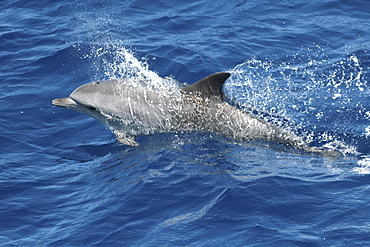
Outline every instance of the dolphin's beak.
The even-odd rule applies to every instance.
[[[55,106],[62,107],[77,107],[77,104],[72,98],[68,97],[66,98],[61,98],[52,100],[52,104]]]

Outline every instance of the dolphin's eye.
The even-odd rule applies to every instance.
[[[85,105],[86,108],[92,111],[95,111],[97,109],[93,106],[89,105]]]
[[[101,82],[100,81],[96,81],[95,84],[96,85],[100,84]]]

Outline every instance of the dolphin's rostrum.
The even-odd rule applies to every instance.
[[[168,132],[178,132],[196,130],[217,133],[227,137],[243,140],[259,139],[286,145],[309,152],[322,153],[326,155],[336,155],[336,151],[328,150],[323,150],[316,147],[310,147],[303,140],[293,133],[280,127],[241,110],[224,101],[222,92],[223,84],[230,74],[225,72],[221,72],[209,76],[189,86],[182,89],[180,93],[159,94],[156,90],[142,86],[134,86],[125,84],[123,79],[114,79],[101,82],[93,82],[82,85],[72,92],[70,97],[52,100],[52,105],[68,108],[92,116],[110,128],[114,133],[118,141],[126,145],[137,146],[134,136],[154,134]]]

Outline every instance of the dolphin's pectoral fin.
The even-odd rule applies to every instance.
[[[115,134],[117,140],[121,143],[125,145],[133,146],[137,146],[139,145],[137,141],[136,143],[134,136],[127,135],[126,133],[118,131],[114,131],[113,133]]]
[[[213,74],[187,87],[182,89],[182,93],[183,92],[187,94],[200,94],[201,97],[205,99],[210,97],[213,96],[222,99],[223,97],[222,88],[225,81],[230,75],[230,73],[225,72],[221,72],[219,73]]]

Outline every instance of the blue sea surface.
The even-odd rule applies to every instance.
[[[64,0],[3,0],[0,11],[0,246],[370,246],[370,10],[368,1],[352,0],[273,1],[265,0],[206,1],[92,0],[80,1]],[[51,99],[66,97],[78,86],[91,81],[113,78],[142,76],[152,86],[171,88],[177,82],[190,84],[218,71],[229,71],[232,75],[224,84],[224,94],[229,102],[292,131],[306,140],[313,146],[335,149],[343,155],[337,158],[330,158],[298,151],[283,145],[259,141],[238,141],[209,133],[169,133],[137,137],[138,147],[120,145],[109,129],[91,117],[72,111],[52,106]],[[158,81],[159,77],[169,76],[170,80]]]

